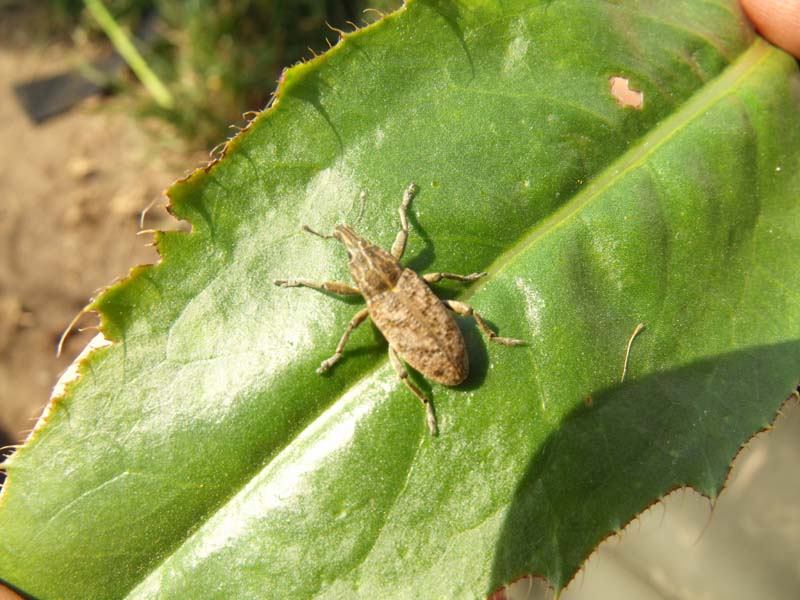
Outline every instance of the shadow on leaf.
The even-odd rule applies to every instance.
[[[675,488],[690,486],[714,500],[723,488],[732,460],[748,439],[771,424],[780,406],[795,388],[800,372],[800,340],[729,353],[598,391],[591,391],[531,460],[512,499],[496,547],[492,572],[492,590],[528,573],[545,576],[556,589],[564,588],[593,550],[606,537],[620,530],[646,507]]]

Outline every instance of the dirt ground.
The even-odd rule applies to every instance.
[[[93,331],[78,332],[67,338],[61,358],[56,358],[56,346],[62,331],[98,289],[125,275],[131,266],[158,261],[157,253],[146,245],[148,236],[136,236],[141,211],[155,200],[146,218],[145,228],[174,228],[176,222],[165,212],[162,191],[204,156],[204,152],[190,151],[177,142],[167,146],[168,136],[142,132],[142,124],[126,114],[129,100],[114,97],[89,99],[71,111],[39,125],[32,124],[12,93],[13,84],[58,73],[71,68],[79,56],[66,40],[45,45],[28,39],[26,29],[0,24],[0,154],[0,428],[11,443],[22,440],[47,401],[51,390],[59,375],[93,335]],[[80,320],[79,326],[90,326],[97,321],[91,314]]]

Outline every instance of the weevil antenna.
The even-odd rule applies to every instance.
[[[363,216],[365,210],[366,198],[366,194],[363,190],[360,194],[360,208],[358,216],[354,223],[354,227],[358,226]]]
[[[312,229],[307,225],[301,225],[301,230],[306,232],[324,239],[331,239],[335,237],[333,234],[322,234]]]

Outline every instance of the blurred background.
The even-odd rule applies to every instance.
[[[98,289],[127,274],[132,265],[157,262],[158,256],[136,232],[140,229],[180,227],[165,211],[162,191],[176,179],[207,162],[209,150],[247,122],[242,113],[266,107],[283,68],[324,51],[340,37],[335,28],[348,31],[372,21],[401,5],[401,0],[102,0],[0,0],[0,365],[0,446],[21,442],[40,413],[58,377],[91,338],[96,318],[87,314],[76,323],[80,329],[67,339],[61,359],[54,356],[60,335]],[[739,456],[729,485],[711,514],[708,501],[689,491],[678,491],[603,544],[564,595],[568,600],[618,598],[657,599],[800,598],[800,468],[800,409],[790,401],[772,434],[757,437]],[[542,598],[539,587],[522,580],[508,594],[514,598]]]

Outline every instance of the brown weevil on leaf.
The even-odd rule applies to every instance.
[[[305,279],[275,280],[275,284],[284,287],[307,287],[341,295],[362,295],[368,305],[353,317],[339,342],[333,355],[321,363],[316,373],[324,373],[339,360],[352,331],[370,317],[388,342],[390,360],[398,376],[425,406],[428,426],[432,435],[436,433],[436,419],[429,399],[410,381],[401,359],[429,379],[447,386],[456,386],[467,378],[469,366],[465,343],[459,328],[447,309],[463,316],[472,316],[483,333],[494,343],[512,346],[523,345],[524,341],[497,336],[473,308],[461,302],[439,299],[427,285],[444,279],[471,282],[487,274],[483,272],[464,275],[448,273],[431,273],[421,276],[400,264],[406,245],[409,229],[406,211],[417,190],[412,182],[405,192],[399,211],[401,226],[390,253],[362,238],[348,224],[337,225],[330,235],[320,234],[304,224],[300,229],[322,238],[338,240],[346,247],[349,259],[349,269],[357,288],[341,282],[316,283]],[[362,191],[361,198],[363,212],[365,196]]]

